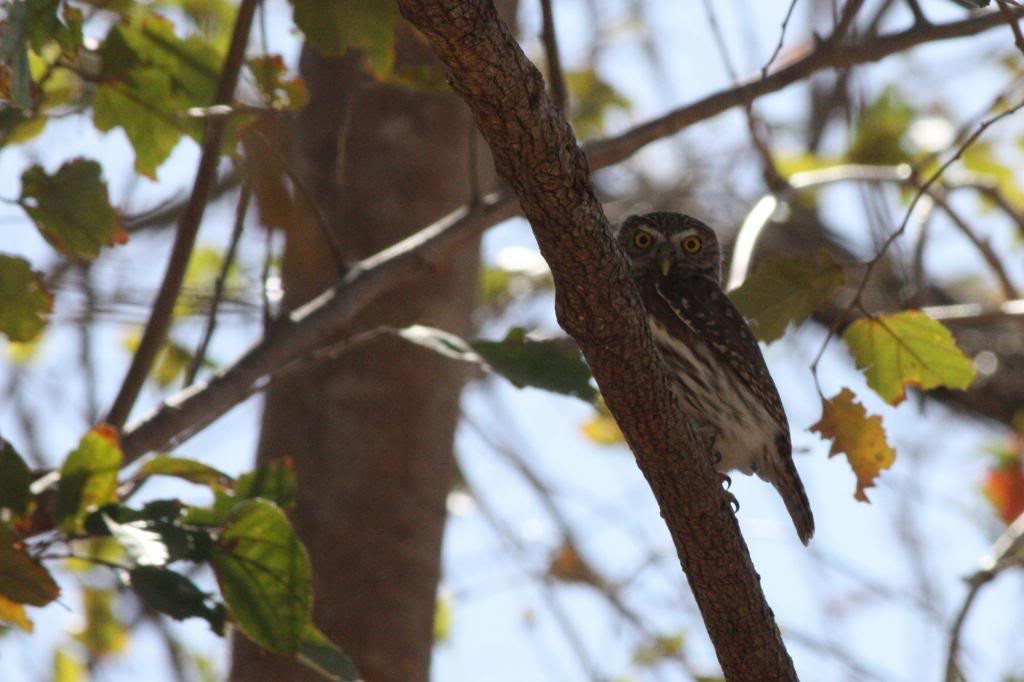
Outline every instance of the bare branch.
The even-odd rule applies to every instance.
[[[187,388],[193,383],[197,374],[205,359],[209,344],[216,328],[218,309],[226,291],[226,284],[235,256],[242,233],[251,196],[251,191],[248,185],[243,185],[236,206],[235,220],[227,250],[214,284],[214,288],[203,336],[195,352],[185,375],[183,386]]]
[[[227,118],[216,117],[207,121],[203,140],[201,156],[191,195],[179,222],[166,272],[140,343],[106,421],[119,429],[123,425],[132,409],[153,363],[166,338],[171,322],[174,307],[212,187],[215,183]],[[233,98],[244,57],[253,17],[260,0],[243,0],[239,7],[231,42],[221,74],[213,104],[229,104]]]
[[[547,73],[552,98],[555,104],[560,110],[565,111],[567,100],[567,92],[559,53],[557,36],[553,13],[552,0],[541,0],[542,14],[542,36],[547,64]]]

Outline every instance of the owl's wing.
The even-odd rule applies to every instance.
[[[789,438],[788,424],[778,391],[768,370],[755,336],[740,312],[717,284],[704,277],[660,279],[655,286],[656,291],[678,319],[695,335],[706,343],[744,382],[753,387],[758,394],[764,397],[764,403],[770,414],[786,436],[787,446]]]

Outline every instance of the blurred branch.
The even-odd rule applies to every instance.
[[[130,233],[140,232],[145,230],[162,228],[178,221],[188,202],[189,195],[174,196],[154,207],[122,218],[123,227]],[[237,173],[233,169],[228,172],[218,175],[209,192],[208,200],[212,201],[220,198],[239,186],[239,179]]]
[[[251,196],[251,191],[248,185],[243,185],[237,201],[235,219],[229,244],[214,284],[214,290],[203,335],[201,340],[186,371],[183,386],[187,388],[193,383],[197,374],[205,359],[208,347],[216,327],[218,310],[221,302],[226,292],[227,279],[234,261],[245,223],[246,216]]]
[[[1005,0],[995,0],[1000,12],[1013,32],[1015,44],[1022,53],[1024,53],[1024,36],[1018,23],[1017,18],[1010,8],[1009,3]]]
[[[767,76],[770,69],[783,48],[786,32],[794,10],[798,0],[791,0],[787,11],[781,24],[779,39],[771,55],[764,65],[761,70],[761,77],[763,78]]]
[[[227,121],[226,117],[216,117],[207,121],[203,139],[201,155],[191,195],[180,220],[164,277],[138,348],[108,415],[106,421],[116,428],[121,428],[129,415],[152,365],[165,340],[172,320],[173,310],[195,242],[212,186],[216,178]],[[228,104],[233,99],[243,61],[253,18],[259,0],[242,0],[238,10],[230,44],[212,105]]]
[[[557,36],[552,7],[553,0],[540,0],[542,11],[542,36],[547,64],[547,72],[552,100],[557,107],[564,112],[568,101],[566,87],[559,52]]]
[[[966,579],[968,589],[963,602],[950,627],[950,633],[946,669],[946,682],[959,682],[964,679],[957,662],[960,646],[961,634],[968,613],[982,587],[992,581],[1003,571],[1009,568],[1024,566],[1024,513],[1012,523],[994,543],[989,554],[983,558],[979,569]]]

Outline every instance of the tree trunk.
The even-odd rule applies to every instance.
[[[356,346],[280,382],[267,395],[258,459],[263,462],[285,455],[294,459],[299,493],[292,520],[314,559],[315,623],[353,658],[365,679],[374,682],[427,680],[429,671],[446,497],[453,479],[453,440],[465,370],[459,364],[386,335]],[[469,165],[471,118],[465,105],[449,91],[412,90],[379,84],[367,77],[360,53],[328,60],[306,49],[301,66],[311,95],[308,107],[297,117],[294,136],[296,170],[325,217],[346,262],[371,255],[465,203],[470,198]],[[462,334],[469,332],[478,286],[478,244],[474,241],[426,276],[417,277],[384,297],[361,315],[353,331],[420,323]],[[289,227],[283,265],[286,307],[301,305],[334,281],[340,272],[323,229],[308,206]],[[319,679],[294,662],[266,654],[239,637],[233,667],[233,680]],[[404,25],[398,28],[398,62],[405,65],[437,64],[420,36]]]

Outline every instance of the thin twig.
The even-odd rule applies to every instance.
[[[165,274],[140,343],[106,421],[116,428],[122,427],[135,403],[152,365],[166,338],[172,319],[174,307],[194,245],[210,192],[215,181],[227,119],[215,118],[206,122],[201,155],[189,201],[181,216]],[[259,0],[242,0],[239,7],[231,41],[221,74],[213,104],[229,104],[233,98],[243,61],[253,18]]]
[[[208,347],[216,327],[218,310],[221,302],[226,292],[226,285],[231,268],[234,263],[237,250],[240,241],[251,196],[251,190],[247,184],[243,184],[236,207],[235,219],[229,244],[216,279],[203,336],[197,347],[184,378],[183,388],[187,388],[193,383],[198,372],[205,360]]]
[[[761,74],[762,78],[767,77],[769,70],[783,48],[786,32],[793,13],[798,0],[791,0],[790,4],[781,25],[780,33],[778,41],[772,53],[769,58],[763,66],[761,70]]]
[[[552,100],[559,109],[564,111],[567,103],[567,92],[559,54],[557,36],[552,7],[552,0],[540,0],[542,11],[542,41],[544,46],[547,63],[547,73]]]
[[[992,248],[988,241],[978,236],[973,229],[958,211],[953,208],[948,199],[941,191],[929,192],[930,199],[947,214],[953,223],[978,251],[987,263],[999,282],[1005,298],[1014,299],[1019,297],[1019,291],[1010,278],[999,257]]]
[[[844,40],[850,30],[859,11],[864,3],[864,0],[848,0],[844,6],[838,22],[831,36],[829,37],[828,42],[833,44],[837,44]]]
[[[1014,35],[1014,41],[1019,50],[1024,54],[1024,36],[1019,25],[1018,20],[1010,10],[1009,3],[1004,0],[996,0],[997,5],[1001,13],[1006,20]]]

